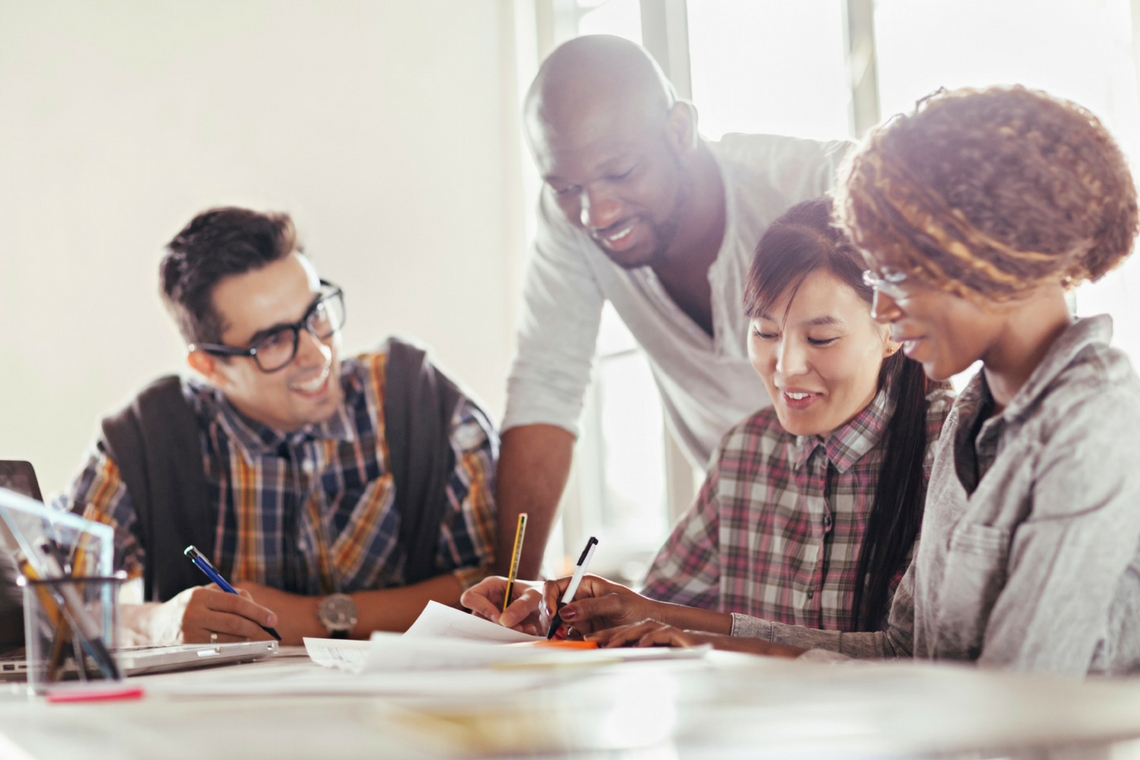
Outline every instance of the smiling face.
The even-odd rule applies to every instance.
[[[807,275],[793,297],[786,292],[764,312],[751,320],[749,350],[751,362],[765,383],[780,422],[788,432],[797,435],[827,435],[854,417],[871,402],[878,390],[878,377],[883,360],[896,348],[887,338],[887,331],[872,320],[869,305],[848,285],[826,270],[818,269]]]
[[[585,231],[608,258],[623,268],[650,266],[662,261],[675,239],[691,198],[691,181],[683,167],[682,148],[670,130],[674,126],[666,110],[647,112],[643,109],[617,107],[605,101],[598,101],[581,111],[550,116],[535,108],[528,115],[528,134],[537,166],[563,214],[575,226]],[[673,121],[682,123],[689,113],[682,104]]]
[[[907,356],[922,364],[925,373],[931,380],[944,381],[969,368],[975,361],[984,359],[990,348],[998,342],[1004,323],[999,314],[986,305],[909,280],[903,283],[876,290],[872,313],[876,320],[889,326],[891,338],[900,343]]]
[[[285,433],[330,419],[341,401],[339,350],[339,332],[322,342],[307,330],[301,330],[296,357],[280,371],[263,373],[252,358],[234,357],[224,360],[196,350],[189,355],[190,365],[222,392],[235,407],[248,417]],[[212,290],[213,305],[223,324],[222,344],[245,349],[273,328],[295,323],[306,315],[321,287],[310,262],[297,252],[251,271],[223,278]]]

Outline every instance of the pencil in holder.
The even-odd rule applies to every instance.
[[[119,627],[118,590],[126,575],[121,573],[111,576],[68,577],[44,579],[19,578],[24,596],[25,641],[29,691],[41,694],[57,684],[120,680],[121,676],[114,654],[118,645]]]

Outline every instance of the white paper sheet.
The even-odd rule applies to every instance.
[[[323,666],[358,673],[363,670],[371,642],[355,640],[318,638],[303,637],[305,649],[312,661]]]
[[[305,638],[304,642],[313,662],[326,667],[353,673],[479,668],[501,663],[530,660],[559,653],[548,650],[522,649],[489,642],[447,637],[374,632],[371,641],[353,641]]]
[[[412,636],[374,631],[364,668],[365,672],[475,668],[484,667],[503,662],[533,659],[536,651],[532,649],[520,649],[489,642],[420,635]]]
[[[410,637],[455,638],[494,643],[515,643],[541,640],[541,637],[521,633],[476,616],[430,600],[428,605],[404,635]]]
[[[703,657],[711,646],[687,648],[635,648],[571,650],[528,646],[524,643],[508,645],[440,637],[411,637],[377,631],[372,635],[371,644],[364,667],[365,672],[488,668],[506,668],[591,667],[633,660],[688,659]]]
[[[687,659],[703,657],[710,646],[674,650],[669,648],[572,650],[527,645],[544,639],[514,631],[435,602],[429,604],[405,634],[374,632],[369,642],[331,639],[305,638],[304,643],[311,659],[320,665],[354,673],[388,673],[417,671],[531,667],[537,668],[595,666],[632,660],[663,659]]]

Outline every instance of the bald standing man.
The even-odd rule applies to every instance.
[[[693,462],[703,467],[724,431],[770,401],[746,354],[748,321],[742,311],[743,285],[754,247],[769,223],[797,202],[819,196],[833,186],[835,170],[848,144],[759,135],[729,135],[717,143],[699,137],[696,107],[680,99],[646,50],[612,36],[586,36],[564,43],[547,58],[527,94],[524,117],[527,140],[543,180],[537,235],[525,280],[517,350],[510,376],[498,477],[500,524],[497,561],[500,574],[508,567],[517,513],[530,513],[519,577],[536,578],[560,497],[567,479],[604,302],[609,300],[647,354],[664,404],[667,422]]]

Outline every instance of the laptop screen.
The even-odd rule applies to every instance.
[[[0,460],[0,486],[38,501],[42,502],[43,500],[35,472],[30,462],[15,460]]]
[[[15,581],[18,574],[13,558],[5,551],[0,551],[0,654],[23,646],[24,640],[22,593]],[[8,460],[0,460],[0,486],[42,502],[42,495],[33,466],[28,461]]]

